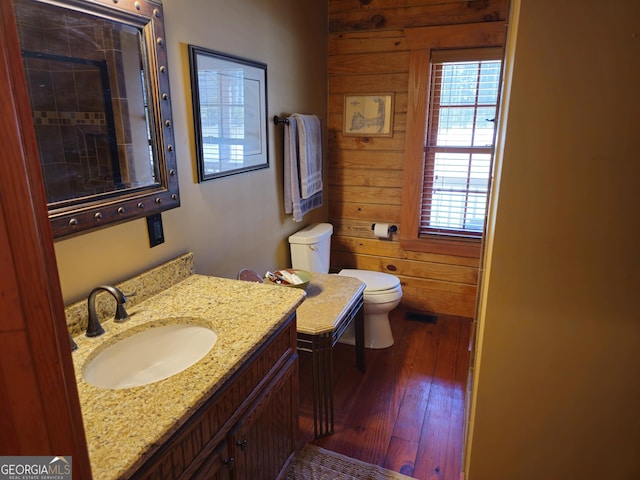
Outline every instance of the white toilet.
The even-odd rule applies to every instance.
[[[366,285],[364,292],[365,338],[365,348],[380,349],[392,346],[394,342],[389,321],[389,312],[399,304],[402,297],[402,291],[399,278],[386,273],[365,270],[349,269],[343,269],[337,274],[358,278]],[[326,223],[317,223],[309,226],[293,234],[289,238],[291,253],[292,267],[312,272],[329,273],[330,245],[330,238],[333,232],[333,225]],[[339,340],[343,343],[354,344],[353,325],[351,325]]]

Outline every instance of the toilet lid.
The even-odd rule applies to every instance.
[[[400,284],[400,280],[396,276],[385,273],[365,270],[351,269],[343,269],[338,274],[340,275],[353,277],[357,278],[366,284],[365,292],[372,292],[389,290],[395,288]]]

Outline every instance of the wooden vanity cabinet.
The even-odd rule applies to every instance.
[[[272,480],[282,478],[295,452],[298,427],[298,359],[296,347],[295,313],[232,376],[225,384],[210,397],[170,439],[149,457],[131,477],[137,479],[159,480],[178,479],[237,480]]]
[[[294,393],[297,389],[297,362],[292,359],[275,380],[273,388],[268,389],[252,407],[238,424],[230,433],[228,440],[232,456],[235,460],[233,471],[235,480],[272,479],[281,478],[284,463],[288,463],[291,453],[295,451],[296,439],[292,432],[297,432],[297,409],[295,404],[298,396]],[[290,414],[295,411],[296,417]]]
[[[213,480],[232,480],[232,472],[235,462],[233,458],[229,453],[229,448],[227,442],[223,441],[206,460],[197,472],[192,478],[199,478]]]

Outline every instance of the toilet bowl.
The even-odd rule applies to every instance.
[[[402,291],[399,279],[395,276],[387,273],[355,269],[343,269],[337,274],[357,278],[365,284],[364,301],[365,347],[375,349],[387,348],[393,345],[394,341],[389,321],[389,312],[399,305],[402,296]],[[291,253],[292,267],[314,272],[329,273],[330,243],[330,238],[333,232],[333,225],[326,223],[317,223],[309,226],[293,234],[289,238]],[[350,325],[340,339],[341,343],[355,344],[353,325]]]
[[[402,291],[399,279],[392,275],[380,272],[354,269],[344,269],[337,273],[340,275],[358,278],[366,285],[364,292],[365,338],[365,347],[373,349],[387,348],[393,345],[394,341],[389,321],[389,312],[399,305],[402,295]],[[354,329],[352,324],[345,332],[340,340],[340,343],[355,344]]]

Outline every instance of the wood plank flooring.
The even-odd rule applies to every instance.
[[[354,347],[338,343],[334,350],[334,386],[335,432],[332,436],[313,440],[313,416],[310,378],[311,358],[309,354],[300,353],[300,445],[310,442],[327,449],[423,480],[459,480],[462,449],[465,395],[469,357],[469,340],[472,319],[457,317],[438,317],[436,324],[405,319],[406,311],[401,307],[390,314],[395,343],[392,348],[380,350],[366,349],[367,370],[364,374],[356,368]]]

